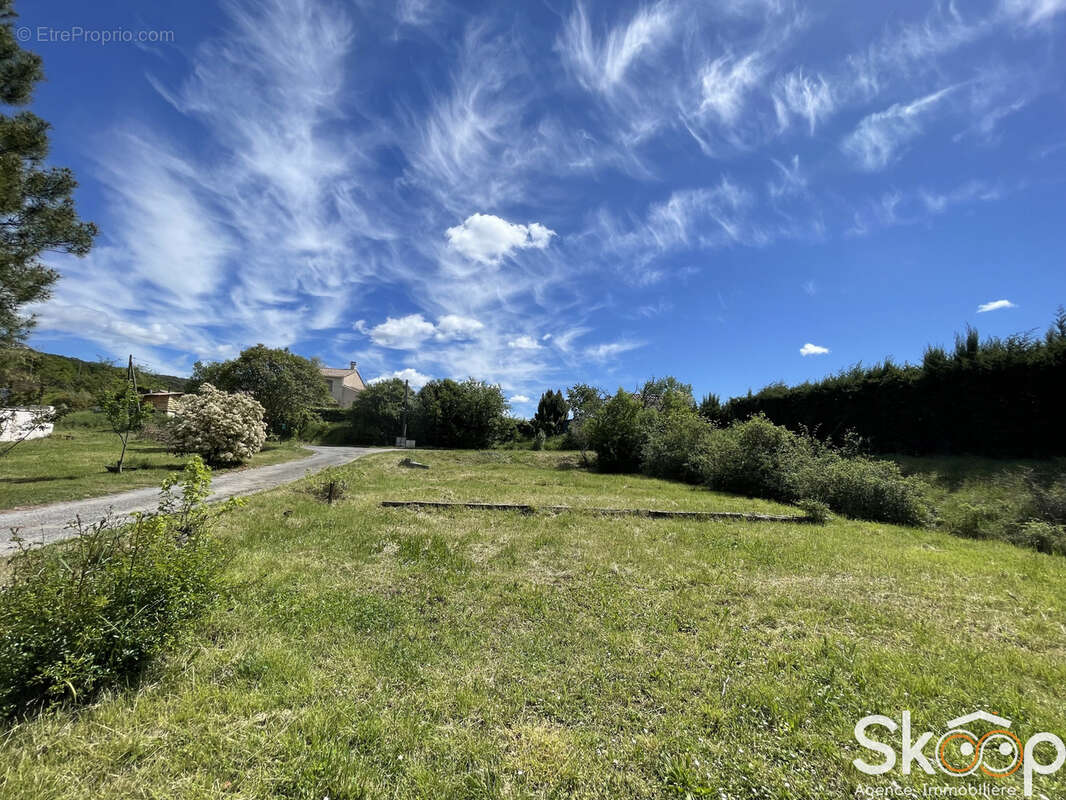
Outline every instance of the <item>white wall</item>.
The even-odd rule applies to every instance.
[[[50,406],[40,406],[23,408],[0,408],[0,441],[15,441],[23,438],[32,439],[47,437],[53,432],[53,426],[51,422],[35,425],[36,420],[43,414],[50,414],[54,409]]]

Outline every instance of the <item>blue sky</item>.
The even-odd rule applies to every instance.
[[[472,4],[419,0],[377,4],[355,0],[231,0],[167,3],[24,0],[17,4],[26,45],[43,55],[47,76],[32,108],[54,124],[52,161],[76,169],[80,211],[102,228],[97,246],[87,259],[54,258],[63,276],[51,301],[39,306],[34,347],[85,357],[134,355],[159,370],[186,374],[195,360],[225,358],[258,341],[341,365],[357,359],[364,376],[477,377],[501,383],[517,414],[530,414],[541,391],[583,379],[611,389],[672,372],[703,392],[732,396],[780,379],[792,383],[888,356],[911,361],[970,322],[986,335],[1044,328],[1066,296],[1066,56],[1066,0],[998,0],[980,3],[804,3],[779,0]],[[171,41],[102,42],[114,34]]]

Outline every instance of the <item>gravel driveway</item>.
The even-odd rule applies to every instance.
[[[159,487],[148,487],[127,492],[80,500],[50,504],[37,508],[0,512],[0,557],[16,549],[11,537],[11,528],[20,528],[19,533],[29,544],[43,544],[70,537],[73,533],[66,525],[78,515],[84,520],[101,519],[110,509],[115,516],[126,516],[138,511],[156,510]],[[266,490],[294,481],[327,467],[341,465],[367,455],[387,451],[392,448],[333,447],[308,446],[314,453],[309,457],[274,465],[235,471],[213,476],[211,502]]]

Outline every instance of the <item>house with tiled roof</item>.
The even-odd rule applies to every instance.
[[[331,395],[342,408],[349,408],[359,392],[367,387],[357,368],[357,362],[351,360],[349,369],[324,367],[320,368],[320,373],[326,381]]]

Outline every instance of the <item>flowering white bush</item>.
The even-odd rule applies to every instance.
[[[230,464],[244,462],[261,449],[266,439],[266,424],[264,420],[264,407],[249,395],[241,393],[226,393],[205,382],[196,393],[181,398],[176,418],[170,427],[170,447],[177,453],[199,453],[210,464]]]

